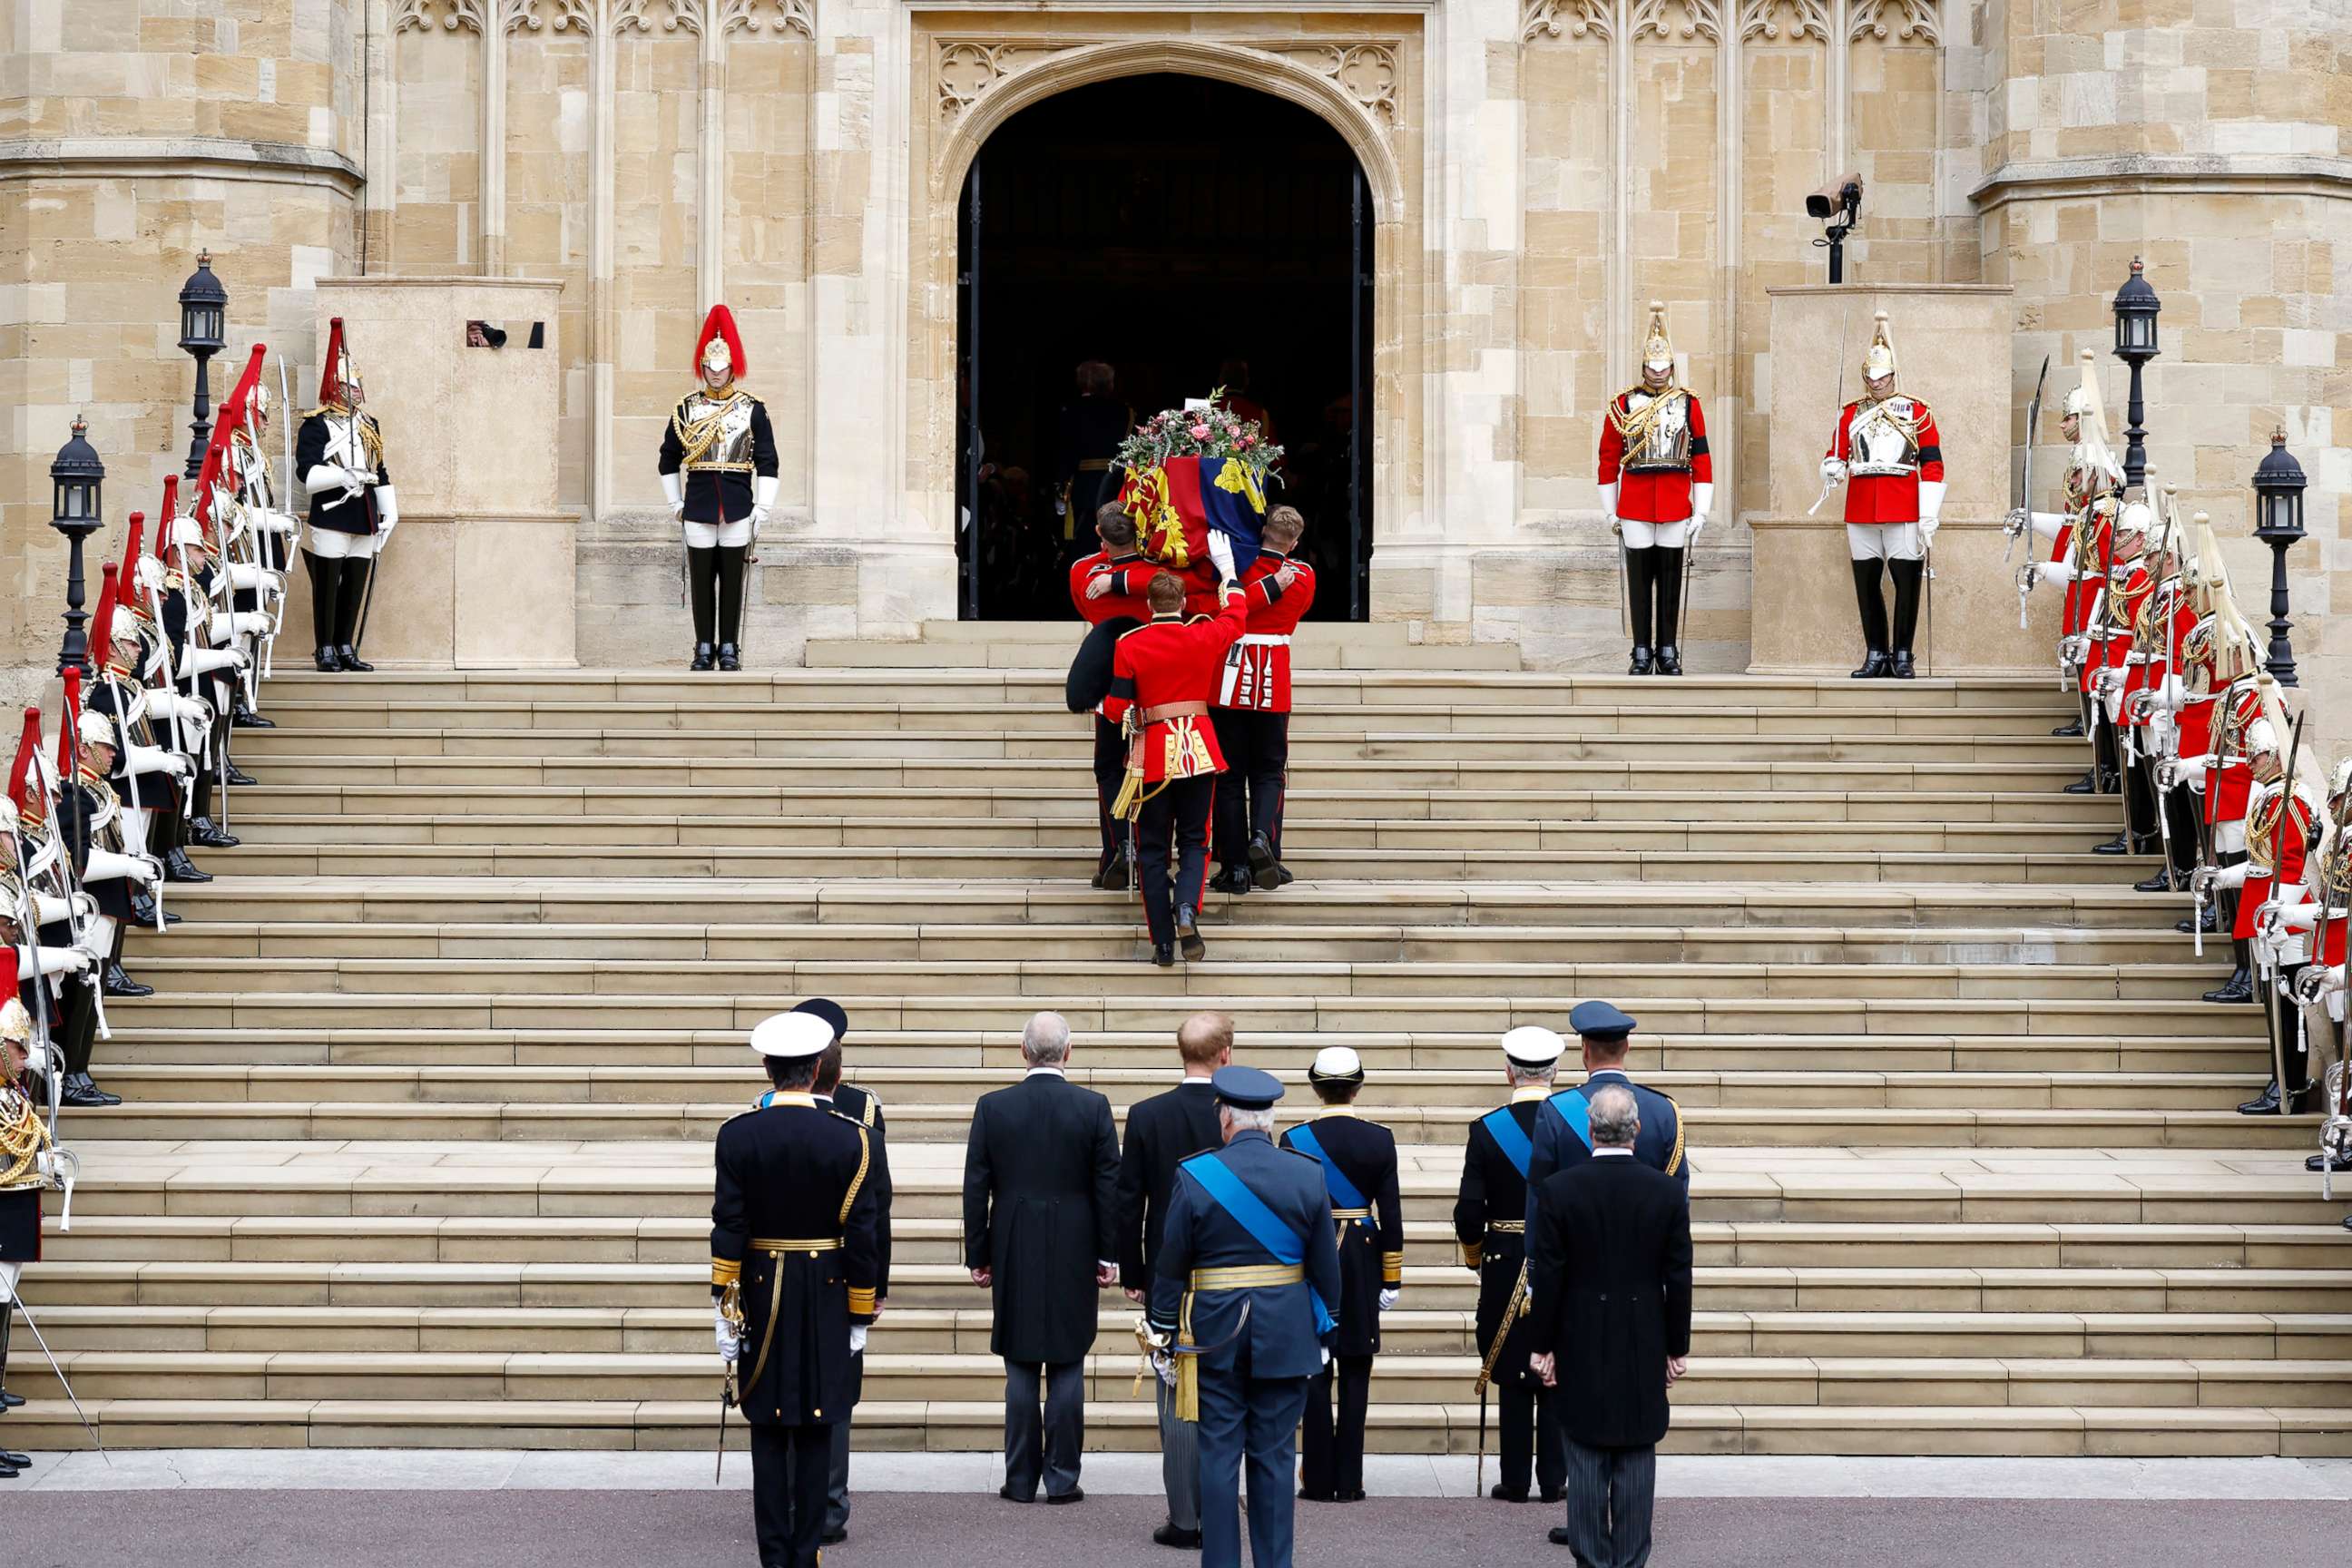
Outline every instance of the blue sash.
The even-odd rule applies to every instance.
[[[1498,1147],[1524,1181],[1529,1173],[1532,1155],[1532,1143],[1507,1106],[1492,1111],[1482,1120]]]
[[[1280,1264],[1293,1267],[1304,1263],[1305,1241],[1290,1230],[1237,1175],[1213,1154],[1202,1154],[1183,1162],[1181,1168],[1192,1173],[1213,1199]],[[1328,1334],[1338,1323],[1311,1281],[1307,1287],[1315,1313],[1318,1335]]]
[[[1590,1105],[1584,1095],[1582,1088],[1562,1091],[1551,1097],[1547,1103],[1559,1114],[1589,1152],[1592,1147],[1590,1131]]]
[[[1310,1128],[1303,1125],[1291,1129],[1289,1136],[1293,1148],[1317,1159],[1323,1168],[1330,1198],[1336,1207],[1364,1209],[1370,1206],[1369,1201],[1348,1177],[1326,1150],[1322,1148]],[[1369,1226],[1370,1219],[1362,1222]]]

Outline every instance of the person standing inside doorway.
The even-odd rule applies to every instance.
[[[1110,363],[1091,359],[1076,367],[1076,399],[1059,409],[1055,471],[1061,564],[1066,567],[1089,551],[1095,542],[1089,530],[1103,503],[1116,499],[1119,489],[1112,477],[1114,459],[1135,422],[1132,409],[1114,395],[1116,374]]]

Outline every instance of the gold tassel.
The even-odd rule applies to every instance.
[[[1175,1394],[1175,1415],[1180,1421],[1197,1423],[1199,1419],[1199,1357],[1197,1353],[1187,1353],[1194,1348],[1192,1323],[1193,1293],[1188,1291],[1183,1298],[1178,1338],[1178,1379]]]

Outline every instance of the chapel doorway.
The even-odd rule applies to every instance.
[[[1344,138],[1313,111],[1269,95],[1213,79],[1160,72],[1083,85],[1019,111],[993,132],[973,159],[958,209],[959,611],[964,619],[1069,619],[1067,564],[1093,548],[1091,519],[1055,511],[1058,486],[1083,441],[1061,412],[1078,398],[1076,367],[1094,361],[1113,368],[1112,399],[1141,417],[1240,378],[1234,362],[1246,363],[1246,398],[1264,408],[1287,453],[1268,502],[1296,505],[1308,521],[1304,553],[1318,571],[1315,619],[1366,619],[1372,534],[1370,427],[1375,218],[1368,182]]]

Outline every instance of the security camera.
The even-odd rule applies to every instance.
[[[1807,216],[1815,219],[1828,219],[1842,212],[1850,215],[1858,213],[1863,193],[1863,183],[1858,174],[1850,174],[1824,186],[1806,198]]]

